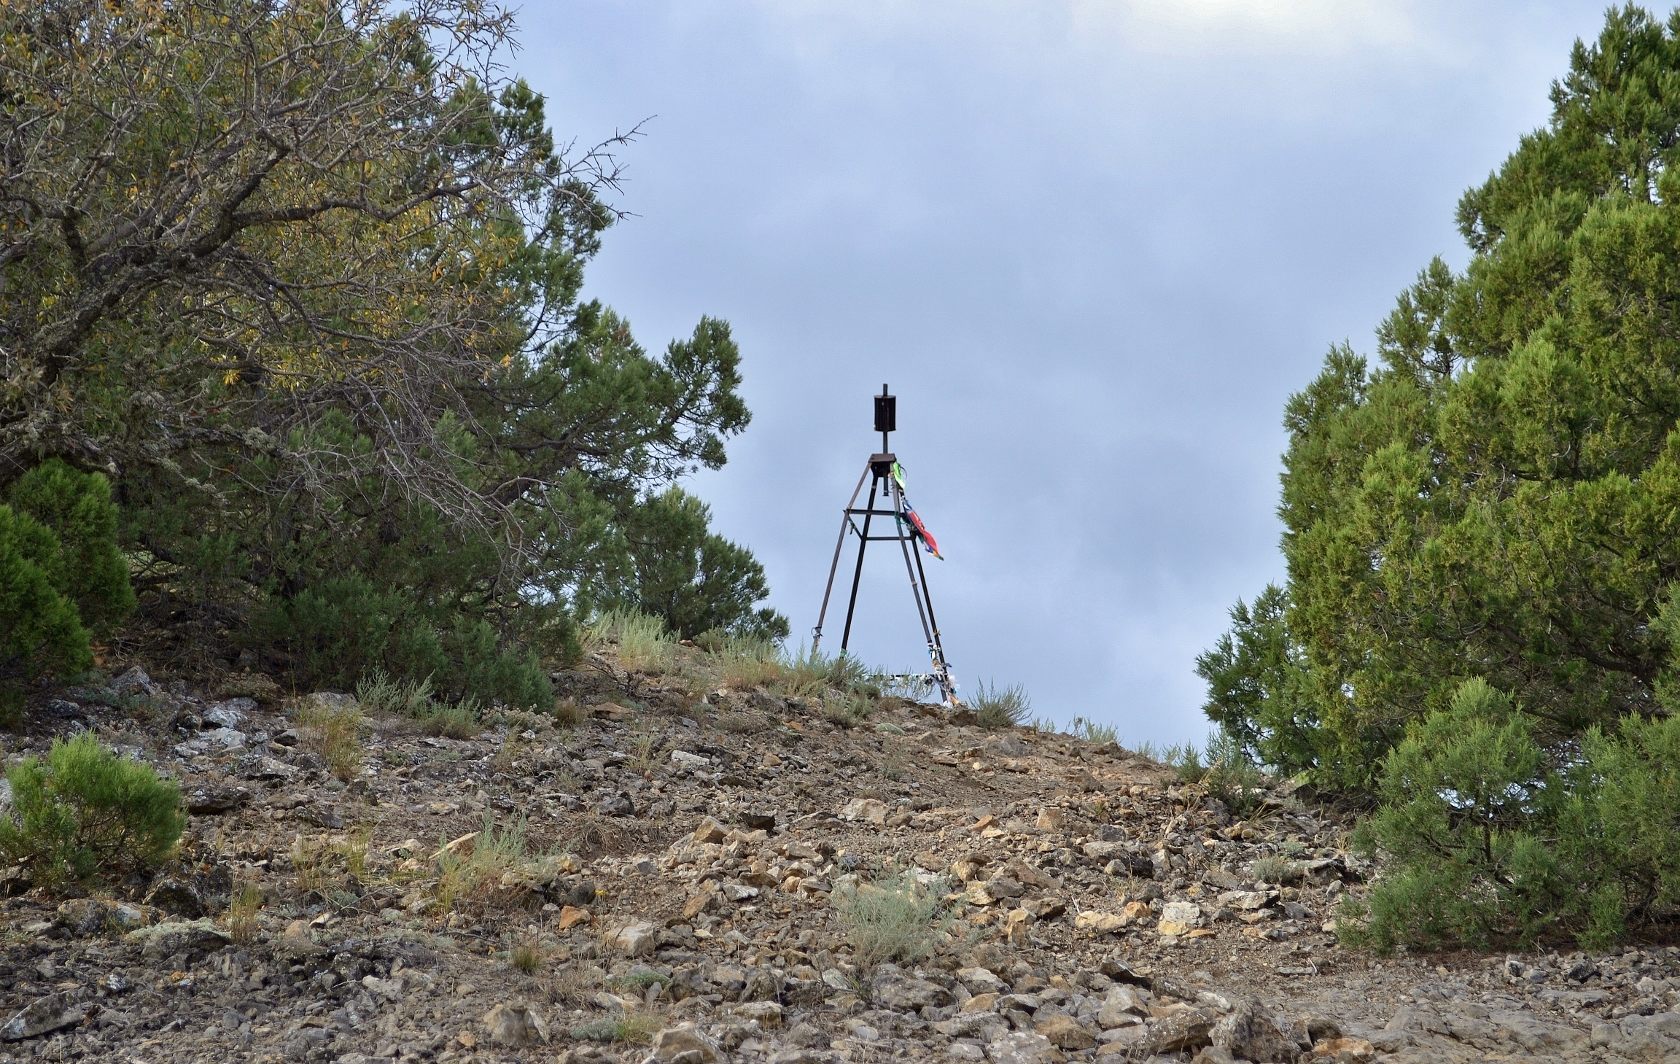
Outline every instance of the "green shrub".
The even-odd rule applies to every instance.
[[[435,702],[417,718],[424,734],[459,739],[472,738],[482,731],[482,708],[477,700],[469,698],[455,703]]]
[[[83,474],[54,459],[31,470],[11,486],[0,508],[0,684],[28,684],[44,677],[73,675],[92,666],[91,641],[107,633],[135,607],[126,562],[116,545],[116,512],[106,480],[97,474]]]
[[[1031,700],[1023,686],[1015,685],[1000,690],[995,684],[980,682],[969,705],[977,713],[979,725],[990,730],[1023,725],[1031,718]]]
[[[429,677],[418,680],[400,681],[392,678],[381,669],[372,669],[357,682],[354,695],[362,707],[370,712],[405,716],[417,719],[427,711],[431,704],[431,683]]]
[[[547,709],[553,702],[553,690],[547,674],[532,651],[502,646],[490,624],[482,620],[461,620],[448,632],[443,642],[446,655],[459,671],[458,693],[459,699],[472,699],[526,709]]]
[[[400,674],[425,676],[443,665],[441,648],[436,649],[433,670],[421,671],[430,655],[409,644],[424,641],[429,632],[411,629],[393,643],[393,629],[406,611],[398,595],[380,591],[364,576],[354,573],[324,580],[289,597],[271,599],[260,612],[253,627],[263,633],[263,640],[287,653],[300,682],[311,685],[343,685],[369,667],[384,667],[387,649],[400,652],[401,664],[392,670]]]
[[[127,562],[117,546],[117,511],[108,482],[103,475],[79,472],[56,458],[37,466],[11,485],[7,501],[16,513],[30,517],[51,531],[57,542],[50,570],[57,587],[73,602],[81,621],[96,638],[108,632],[135,608]]]
[[[30,756],[8,771],[14,801],[10,816],[0,816],[0,858],[25,863],[35,881],[48,885],[117,877],[158,865],[169,855],[186,824],[176,783],[160,779],[149,766],[125,760],[102,745],[91,733],[84,732],[67,741],[55,740],[44,762]]]
[[[1209,734],[1205,754],[1207,764],[1201,780],[1210,795],[1218,799],[1237,817],[1246,817],[1259,807],[1265,795],[1265,777],[1240,740],[1228,729],[1221,727]]]
[[[837,688],[850,694],[877,699],[881,694],[880,678],[876,671],[863,664],[861,660],[844,651],[827,661],[824,670],[826,683],[831,687]]]
[[[1255,859],[1250,866],[1250,875],[1256,880],[1263,883],[1282,884],[1293,882],[1299,879],[1301,875],[1300,866],[1285,855],[1268,855]]]
[[[25,684],[43,676],[75,674],[92,666],[90,635],[82,624],[71,600],[56,586],[43,557],[51,553],[54,542],[49,531],[32,519],[0,504],[0,679]]]
[[[528,847],[525,819],[520,818],[499,829],[487,810],[481,828],[467,844],[457,849],[441,847],[436,857],[438,877],[435,894],[438,909],[447,912],[463,904],[479,907],[488,906],[498,892],[508,889],[517,894],[520,888],[503,878],[528,864],[533,859]]]
[[[424,734],[454,738],[471,738],[482,731],[482,704],[471,696],[454,702],[434,698],[429,677],[418,681],[393,679],[382,671],[375,669],[366,674],[356,685],[356,700],[370,712],[401,716],[416,721]]]
[[[486,621],[439,614],[444,624],[408,591],[380,588],[364,575],[354,573],[325,580],[288,597],[271,599],[259,613],[253,629],[288,656],[300,681],[307,685],[343,687],[376,669],[410,684],[445,676],[451,680],[443,695],[456,699],[470,697],[520,708],[547,709],[554,695],[547,675],[531,651],[504,644]]]
[[[1509,697],[1478,679],[1462,683],[1447,709],[1430,715],[1385,757],[1378,787],[1382,805],[1356,832],[1356,845],[1369,854],[1383,853],[1391,867],[1369,894],[1369,911],[1348,922],[1350,940],[1384,951],[1403,945],[1436,950],[1462,944],[1480,948],[1506,941],[1530,943],[1559,917],[1555,907],[1559,869],[1554,855],[1544,844],[1548,803],[1558,787],[1523,715],[1515,711]]]
[[[777,683],[777,691],[787,697],[810,699],[821,699],[828,689],[831,666],[830,660],[820,652],[801,646],[797,652],[786,655],[786,667]]]
[[[1680,906],[1680,826],[1675,815],[1680,803],[1680,719],[1673,715],[1653,720],[1625,717],[1613,734],[1592,728],[1583,738],[1580,762],[1569,774],[1569,793],[1560,810],[1556,833],[1561,861],[1574,872],[1576,915],[1583,947],[1605,949],[1638,928],[1674,918]]]
[[[904,872],[874,884],[860,883],[854,889],[837,893],[832,903],[853,949],[853,961],[865,970],[885,961],[906,962],[920,960],[933,952],[952,919],[942,900],[945,888],[943,879],[927,884],[918,883],[912,873]]]
[[[1201,781],[1206,773],[1206,769],[1199,751],[1193,743],[1168,745],[1161,754],[1159,763],[1173,769],[1181,783],[1196,783]]]
[[[879,672],[864,665],[861,660],[845,652],[831,657],[819,651],[800,646],[799,651],[781,654],[780,674],[775,681],[776,689],[787,697],[822,699],[832,688],[846,695],[871,699],[880,698],[883,688],[883,678]]]

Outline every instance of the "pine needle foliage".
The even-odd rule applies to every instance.
[[[1358,829],[1356,844],[1383,861],[1384,870],[1364,905],[1349,908],[1344,937],[1373,949],[1524,946],[1564,937],[1598,950],[1680,920],[1680,828],[1672,815],[1680,796],[1680,780],[1672,768],[1680,756],[1680,717],[1628,718],[1612,731],[1589,729],[1575,755],[1560,761],[1537,742],[1538,727],[1510,696],[1477,679],[1462,684],[1448,708],[1427,718],[1384,760],[1379,809]]]
[[[1623,715],[1659,716],[1676,683],[1675,630],[1665,618],[1680,569],[1680,341],[1673,310],[1680,291],[1679,21],[1630,4],[1609,9],[1598,36],[1576,44],[1551,92],[1551,116],[1457,204],[1457,225],[1471,255],[1461,271],[1440,257],[1426,264],[1377,328],[1371,353],[1338,344],[1283,412],[1288,437],[1279,507],[1288,580],[1232,610],[1232,628],[1197,663],[1208,684],[1206,711],[1264,763],[1338,788],[1369,793],[1386,758],[1428,714],[1445,711],[1463,679],[1479,676],[1523,703],[1532,739],[1557,758],[1595,726],[1612,733]]]
[[[49,887],[114,879],[160,865],[172,852],[186,823],[177,784],[159,778],[152,767],[120,757],[87,731],[67,740],[55,740],[45,758],[27,757],[7,772],[13,795],[10,814],[0,814],[0,858],[24,864],[35,881]]]

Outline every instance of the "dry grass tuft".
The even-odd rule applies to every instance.
[[[989,730],[1025,725],[1032,717],[1030,698],[1022,686],[1016,684],[1000,690],[995,684],[979,683],[976,692],[969,705],[977,714],[979,725]]]
[[[310,748],[322,757],[328,768],[337,779],[349,781],[358,774],[365,755],[360,735],[364,720],[359,704],[351,703],[334,705],[318,699],[304,702],[298,713],[298,720]]]
[[[523,940],[514,944],[510,951],[510,963],[515,970],[527,975],[532,975],[539,971],[546,959],[540,946],[533,940]]]
[[[236,887],[232,892],[223,918],[228,932],[236,944],[248,946],[255,940],[259,928],[258,916],[263,906],[263,895],[255,883],[245,882]]]
[[[726,641],[718,653],[721,681],[724,686],[739,690],[745,690],[769,686],[781,680],[786,670],[779,649],[769,641],[744,639],[737,637]]]

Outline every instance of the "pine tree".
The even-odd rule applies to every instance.
[[[1656,697],[1670,669],[1672,633],[1656,622],[1680,575],[1680,209],[1680,12],[1664,23],[1631,6],[1611,11],[1596,43],[1575,45],[1567,74],[1552,87],[1553,116],[1459,204],[1457,221],[1474,257],[1461,275],[1437,259],[1425,268],[1378,331],[1374,360],[1335,348],[1318,378],[1289,402],[1282,500],[1288,583],[1263,614],[1238,614],[1232,634],[1201,661],[1214,718],[1243,723],[1250,742],[1285,769],[1316,768],[1325,779],[1364,786],[1413,721],[1446,705],[1463,679],[1480,676],[1517,699],[1541,743],[1554,744],[1624,715],[1666,713]]]

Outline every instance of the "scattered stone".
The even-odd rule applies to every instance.
[[[915,1011],[924,1008],[939,1008],[951,1002],[950,992],[938,984],[906,972],[894,965],[882,964],[877,967],[870,981],[870,999],[881,1007],[903,1012]]]
[[[1008,984],[987,968],[969,967],[957,970],[955,974],[957,979],[974,994],[991,993],[1001,993],[1008,989]]]
[[[154,696],[161,693],[161,689],[154,683],[142,667],[135,665],[126,670],[106,685],[110,694],[119,698],[139,696]]]
[[[1139,1044],[1140,1051],[1145,1054],[1173,1053],[1196,1049],[1210,1044],[1212,1027],[1219,1017],[1210,1009],[1197,1007],[1184,1009],[1148,1025],[1145,1036]]]
[[[1147,919],[1151,913],[1150,906],[1144,901],[1131,901],[1121,908],[1121,916],[1130,923],[1133,923]]]
[[[778,1027],[782,1024],[784,1012],[783,1007],[775,1001],[755,1000],[736,1005],[731,1010],[732,1014],[756,1024],[765,1029]]]
[[[1030,748],[1019,736],[1013,733],[1006,733],[996,741],[995,746],[996,751],[1006,757],[1026,757],[1030,752]]]
[[[528,1046],[548,1043],[548,1032],[546,1022],[536,1010],[522,1003],[509,1004],[501,1003],[489,1010],[483,1018],[483,1023],[489,1034],[490,1040],[496,1044],[508,1046]]]
[[[653,953],[658,945],[660,934],[659,928],[647,921],[633,920],[616,927],[607,937],[606,942],[609,947],[631,958],[637,958],[647,956]]]
[[[1024,908],[1018,908],[1007,912],[1004,925],[1006,941],[1013,945],[1025,945],[1028,940],[1030,927],[1035,922],[1035,918],[1031,912]]]
[[[243,727],[250,714],[256,710],[256,703],[253,699],[241,697],[210,705],[201,714],[201,727],[220,729],[238,729]]]
[[[1163,907],[1162,914],[1156,930],[1162,935],[1182,936],[1201,925],[1202,911],[1199,905],[1188,902],[1169,902]]]
[[[858,821],[884,827],[887,817],[887,807],[881,800],[870,798],[855,798],[844,807],[840,814],[841,818],[845,820]]]
[[[1234,1056],[1259,1061],[1294,1062],[1309,1043],[1305,1025],[1279,1017],[1251,1000],[1241,1003],[1233,1012],[1217,1021],[1210,1031],[1210,1039],[1214,1046],[1228,1049]]]
[[[834,1053],[810,1048],[791,1048],[777,1051],[768,1058],[766,1064],[833,1064],[840,1059]]]
[[[262,674],[248,671],[243,671],[230,674],[223,679],[220,685],[220,693],[229,698],[240,698],[266,701],[274,699],[281,693],[279,685],[271,678]]]
[[[558,727],[543,715],[510,710],[475,737],[424,736],[397,715],[369,719],[362,773],[348,785],[333,778],[309,737],[285,726],[297,708],[132,677],[146,710],[101,688],[72,694],[86,711],[57,713],[43,691],[12,749],[22,757],[76,727],[97,726],[180,783],[195,825],[142,904],[91,897],[47,901],[23,865],[0,866],[0,923],[11,935],[0,982],[0,1059],[157,1057],[324,1062],[540,1058],[572,1064],[697,1064],[891,1060],[1041,1062],[1064,1060],[1324,1064],[1616,1061],[1680,1060],[1680,949],[1650,945],[1616,952],[1352,959],[1326,935],[1343,896],[1361,896],[1371,863],[1347,855],[1344,818],[1273,786],[1260,815],[1239,821],[1203,792],[1122,751],[1036,732],[985,733],[968,717],[885,698],[867,728],[831,729],[815,703],[767,691],[717,691],[699,716],[681,670],[632,682],[594,665],[554,677],[562,698],[611,709]],[[852,919],[830,898],[898,872],[945,882],[936,949],[913,964],[857,967]],[[471,864],[479,824],[530,818],[529,852],[443,907],[437,849]],[[671,1017],[647,1049],[617,1041],[630,1014]],[[1256,886],[1255,860],[1280,854],[1295,872]],[[552,1049],[540,1010],[578,1037]],[[661,758],[632,757],[629,740],[648,732]],[[120,899],[145,886],[111,884]]]
[[[1111,987],[1103,999],[1097,1017],[1098,1024],[1105,1030],[1135,1025],[1143,1022],[1142,1016],[1148,1007],[1137,990],[1133,987],[1122,984]]]
[[[647,1064],[717,1064],[724,1059],[721,1049],[690,1024],[661,1030],[655,1036],[651,1045],[651,1054],[647,1059]]]
[[[144,902],[173,915],[191,918],[201,917],[206,913],[203,900],[198,890],[190,882],[172,877],[164,877],[155,882],[144,898]]]
[[[124,937],[128,941],[139,945],[144,956],[150,959],[160,959],[180,953],[197,954],[221,949],[231,941],[230,936],[207,918],[181,921],[166,921],[147,927],[143,927],[127,932]]]
[[[722,844],[727,838],[728,833],[726,828],[711,816],[705,816],[691,835],[694,842],[709,844]]]
[[[1252,911],[1264,908],[1276,901],[1277,896],[1275,892],[1267,891],[1228,891],[1218,895],[1217,902],[1221,907],[1241,911]]]
[[[92,1013],[94,1006],[91,1002],[72,1002],[66,993],[57,993],[36,999],[0,1027],[0,1041],[16,1042],[37,1037],[80,1024]]]
[[[316,942],[308,920],[294,919],[288,923],[278,942],[278,949],[285,955],[294,959],[305,959],[317,957],[326,953],[325,948]]]
[[[229,812],[246,804],[250,799],[250,792],[242,787],[227,785],[200,785],[187,792],[183,800],[187,812],[194,815],[217,815]]]
[[[995,1064],[1058,1064],[1066,1059],[1064,1054],[1044,1035],[1034,1031],[1015,1031],[991,1042],[986,1048],[988,1059]]]
[[[291,782],[299,776],[299,770],[288,764],[266,755],[252,754],[240,760],[237,767],[239,772],[248,779],[266,782]]]
[[[1365,1039],[1344,1036],[1322,1040],[1313,1044],[1309,1051],[1303,1059],[1314,1064],[1369,1064],[1377,1059],[1377,1051],[1373,1044]]]
[[[1064,1014],[1050,1014],[1052,1015],[1035,1018],[1034,1027],[1037,1033],[1044,1036],[1054,1045],[1062,1049],[1076,1051],[1090,1048],[1096,1045],[1095,1036],[1071,1017]]]
[[[1133,922],[1125,915],[1094,910],[1087,910],[1075,916],[1074,925],[1076,930],[1098,933],[1108,933],[1120,931]]]

